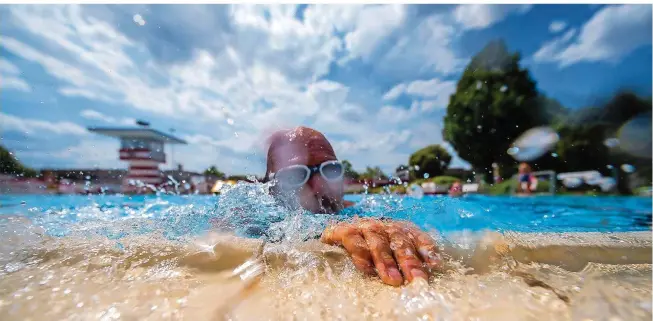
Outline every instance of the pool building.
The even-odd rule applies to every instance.
[[[166,163],[166,155],[164,151],[165,144],[187,144],[182,139],[149,127],[149,123],[141,121],[137,121],[138,127],[89,127],[88,130],[98,134],[119,139],[121,143],[118,153],[119,159],[127,162],[128,166],[127,175],[122,176],[121,188],[121,192],[129,194],[140,193],[148,193],[152,191],[152,187],[157,188],[167,181],[166,180],[158,165]]]

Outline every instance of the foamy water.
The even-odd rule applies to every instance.
[[[128,215],[111,208],[85,207],[29,216],[3,216],[0,222],[0,320],[162,320],[497,320],[651,320],[651,231],[622,233],[554,233],[528,234],[467,231],[434,235],[442,247],[447,263],[442,270],[433,272],[429,281],[397,287],[384,286],[377,278],[360,276],[342,249],[321,244],[315,238],[332,217],[311,216],[278,208],[258,184],[239,186],[219,199],[218,204],[172,204],[156,200]],[[253,257],[261,245],[263,239],[268,239],[260,257],[264,274],[247,282],[230,274],[234,269]],[[398,208],[400,199],[385,199],[383,206]],[[75,214],[77,219],[64,225],[59,218]]]

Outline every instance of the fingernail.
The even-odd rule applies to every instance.
[[[421,278],[427,280],[428,280],[428,276],[422,271],[418,269],[412,269],[411,272],[411,276],[412,274],[413,278]]]
[[[440,263],[442,259],[440,254],[436,252],[430,251],[426,249],[420,249],[419,251],[422,257],[427,259],[429,264],[438,264]]]
[[[387,272],[390,278],[396,280],[402,280],[402,276],[398,269],[392,267],[387,269]]]

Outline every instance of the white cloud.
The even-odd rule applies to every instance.
[[[452,74],[460,71],[467,60],[459,57],[452,47],[454,41],[462,32],[448,22],[448,17],[436,14],[421,21],[411,30],[406,30],[393,44],[384,56],[376,63],[375,68],[384,74],[403,75],[407,78],[413,77],[417,74],[437,72],[443,74]]]
[[[350,88],[345,84],[322,78],[338,57],[354,57],[366,60],[377,54],[387,66],[397,67],[408,61],[407,69],[453,73],[465,63],[450,47],[459,32],[441,16],[430,17],[420,22],[392,45],[387,53],[378,47],[407,24],[406,8],[402,6],[335,6],[311,5],[306,8],[303,20],[296,19],[297,6],[235,6],[228,9],[229,28],[212,30],[210,40],[222,38],[223,49],[196,47],[188,60],[164,64],[155,59],[146,41],[138,41],[118,31],[117,26],[98,19],[103,16],[86,12],[76,5],[66,6],[21,6],[9,7],[16,26],[30,33],[31,38],[17,38],[13,35],[4,36],[0,45],[22,59],[39,65],[51,76],[61,81],[57,93],[67,96],[82,97],[109,107],[113,116],[136,108],[139,113],[178,123],[175,127],[190,145],[175,147],[175,162],[180,161],[189,169],[202,170],[212,163],[231,173],[246,172],[259,174],[263,170],[257,158],[264,154],[262,143],[267,133],[279,127],[312,126],[333,139],[334,146],[355,164],[396,166],[395,161],[406,162],[407,153],[397,150],[407,145],[412,137],[406,127],[433,121],[420,116],[423,111],[445,106],[452,84],[437,79],[405,84],[402,91],[421,100],[409,108],[398,106],[363,106],[349,102]],[[188,9],[182,15],[173,17],[175,28],[186,23],[193,24],[193,30],[205,30],[213,18],[198,9]],[[88,109],[81,112],[81,117],[112,124],[134,123],[132,119],[108,116],[105,111]],[[139,11],[148,22],[142,27],[133,25],[131,12],[127,21],[131,27],[148,30],[158,23],[155,18]],[[84,128],[59,124],[73,132]],[[90,151],[94,146],[85,145],[76,149]]]
[[[118,140],[98,139],[85,139],[76,144],[64,149],[49,154],[47,156],[66,160],[70,167],[87,167],[110,168],[120,168],[125,166],[119,159],[118,151],[120,147]]]
[[[651,43],[651,32],[652,26],[651,21],[652,13],[650,5],[613,5],[604,7],[595,13],[593,17],[582,26],[578,34],[572,29],[563,35],[544,44],[533,56],[534,60],[540,62],[557,62],[561,68],[580,62],[596,62],[600,61],[613,62],[618,62],[626,55],[638,48]]]
[[[398,98],[405,90],[406,85],[402,83],[399,84],[393,87],[384,94],[383,99],[384,100],[394,100]]]
[[[109,124],[130,125],[135,125],[136,120],[133,118],[125,117],[120,119],[106,115],[100,112],[95,110],[86,109],[80,112],[80,116],[87,119],[94,120],[98,120]]]
[[[416,150],[435,144],[442,146],[452,155],[456,155],[455,150],[449,143],[443,141],[442,136],[442,123],[440,122],[431,121],[418,124],[414,127],[411,130],[413,134],[411,139],[407,145],[413,150]],[[457,157],[453,157],[449,167],[454,168],[471,168],[471,165],[467,162]]]
[[[456,89],[456,81],[444,81],[437,78],[433,78],[428,80],[417,80],[407,83],[401,83],[397,85],[384,94],[383,98],[386,100],[393,100],[403,94],[422,100],[427,99],[421,102],[421,111],[429,111],[438,108],[446,108],[449,101],[450,95],[454,93]]]
[[[252,135],[248,135],[242,140],[230,139],[232,140],[217,139],[206,135],[198,134],[182,135],[182,138],[189,143],[175,148],[174,162],[183,164],[185,168],[201,171],[212,165],[218,166],[220,170],[228,174],[253,174],[259,176],[265,171],[265,163],[257,157],[247,156],[247,152],[254,148],[259,148],[258,144],[263,142]],[[172,152],[170,148],[168,151],[168,158],[172,159]],[[233,152],[242,153],[238,156],[234,156],[228,152]],[[242,143],[247,140],[250,143]]]
[[[570,29],[561,36],[554,39],[546,43],[533,55],[533,59],[540,62],[547,61],[552,61],[559,53],[561,49],[569,44],[572,39],[576,36],[577,30],[572,28]]]
[[[20,72],[19,68],[7,60],[3,58],[0,58],[0,73],[1,71],[3,75],[16,75],[20,74]]]
[[[71,135],[84,136],[89,134],[84,127],[74,123],[66,121],[52,122],[43,120],[22,118],[0,112],[0,122],[2,130],[7,131],[12,131],[24,133],[28,135],[41,135],[48,134]]]
[[[397,106],[391,106],[387,105],[380,108],[377,117],[377,123],[389,123],[394,124],[401,123],[405,123],[407,124],[415,120],[414,118],[419,115],[419,107],[417,104],[408,109]]]
[[[456,81],[443,81],[437,78],[434,78],[429,80],[416,80],[408,84],[406,88],[406,93],[413,96],[430,97],[447,96],[455,91],[456,85]]]
[[[552,21],[549,26],[549,31],[552,33],[557,33],[562,31],[567,27],[567,23],[564,21],[558,20],[554,20],[556,21]]]
[[[313,22],[316,17],[325,7],[310,7],[306,9],[307,22],[303,23],[295,18],[297,6],[293,5],[238,5],[230,7],[230,16],[233,20],[234,28],[233,40],[229,43],[236,46],[235,50],[245,64],[258,61],[270,68],[284,71],[291,80],[308,81],[318,78],[326,74],[335,55],[343,46],[343,40],[333,35],[334,23],[339,23],[341,27],[352,27],[348,21],[337,20],[333,22]],[[343,7],[342,11],[356,11],[360,8],[349,8]],[[344,17],[354,18],[352,14],[345,14]]]
[[[15,89],[21,91],[30,92],[31,88],[24,79],[19,78],[20,72],[19,68],[7,60],[0,57],[0,89]]]
[[[449,101],[449,97],[447,96],[439,96],[437,100],[430,100],[422,101],[421,104],[421,109],[424,111],[431,111],[437,109],[445,109],[448,105]]]
[[[377,5],[368,7],[364,10],[361,10],[358,16],[355,29],[345,36],[345,43],[351,57],[360,57],[365,61],[369,61],[371,56],[375,51],[381,41],[382,41],[402,24],[406,16],[406,11],[404,5]]]
[[[31,91],[31,87],[23,80],[17,77],[9,76],[0,76],[0,88],[3,89],[15,89],[20,91],[29,92]]]
[[[532,5],[506,5],[484,4],[470,4],[468,5],[460,5],[454,10],[453,15],[456,21],[466,29],[483,29],[501,21],[511,14],[522,14],[528,12],[532,7]]]
[[[364,138],[355,142],[351,141],[341,141],[334,144],[334,148],[336,151],[345,155],[349,155],[361,152],[380,152],[378,153],[390,152],[394,149],[403,145],[406,144],[411,137],[411,132],[408,130],[404,130],[397,132],[391,132],[378,136]]]

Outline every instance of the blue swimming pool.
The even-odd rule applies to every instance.
[[[222,196],[180,196],[172,195],[150,196],[65,196],[13,195],[0,196],[0,217],[15,216],[27,217],[33,224],[43,227],[50,235],[66,235],[70,233],[91,232],[116,237],[137,233],[159,232],[171,237],[199,234],[212,229],[228,230],[243,236],[256,237],[273,234],[275,230],[292,231],[319,231],[331,219],[345,219],[354,215],[407,219],[426,229],[435,229],[443,233],[466,230],[475,231],[483,230],[533,232],[618,232],[651,230],[652,202],[650,198],[632,197],[550,196],[520,197],[505,197],[470,195],[460,198],[452,198],[445,196],[428,196],[418,199],[406,196],[374,195],[347,195],[347,199],[357,202],[358,206],[346,210],[342,215],[304,215],[281,208],[255,184],[239,186]]]

